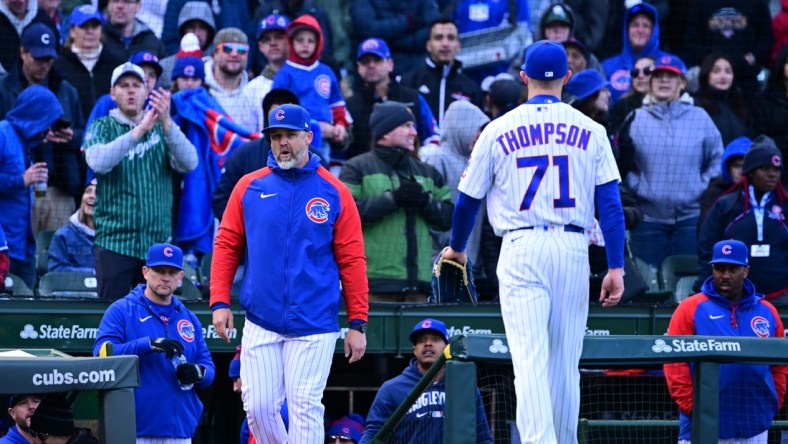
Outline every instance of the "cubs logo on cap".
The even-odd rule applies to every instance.
[[[772,158],[771,160],[773,165],[778,168],[781,167],[781,160],[780,156],[775,154]]]
[[[745,266],[748,266],[748,247],[741,241],[731,239],[717,242],[713,248],[712,260],[708,264],[722,263],[726,263]]]
[[[258,41],[266,31],[277,30],[285,31],[290,23],[290,20],[286,17],[282,15],[276,14],[270,14],[262,19],[258,24],[257,37]]]
[[[309,114],[305,109],[298,105],[290,104],[285,104],[274,108],[269,113],[269,119],[268,126],[262,131],[265,133],[274,128],[282,128],[307,131],[310,131],[310,118]]]
[[[427,318],[417,322],[409,336],[410,341],[415,345],[418,337],[422,332],[430,331],[437,334],[448,343],[449,341],[448,332],[445,323],[439,320],[432,318]]]
[[[152,245],[147,254],[146,267],[167,266],[183,270],[182,266],[183,262],[183,253],[181,249],[174,245],[166,243]]]

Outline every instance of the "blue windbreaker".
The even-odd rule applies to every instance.
[[[668,331],[668,335],[697,335],[743,337],[785,337],[784,327],[775,308],[763,299],[763,295],[756,293],[754,285],[748,280],[744,279],[744,293],[740,301],[732,303],[714,289],[713,277],[709,277],[703,284],[702,292],[683,301],[673,314]],[[719,376],[719,439],[747,438],[757,435],[768,429],[781,404],[785,393],[787,366],[760,364],[721,364]],[[690,439],[692,427],[692,382],[693,364],[677,363],[664,365],[666,379],[672,396],[680,407],[680,430],[679,439]]]
[[[33,157],[31,151],[41,143],[44,137],[40,135],[65,113],[56,96],[48,89],[39,85],[32,85],[24,90],[18,97],[13,107],[7,114],[5,120],[0,121],[0,210],[0,222],[8,242],[10,258],[21,260],[32,260],[35,254],[35,240],[32,230],[31,220],[33,199],[32,187],[24,185],[23,173],[32,165]]]
[[[93,352],[97,356],[102,345],[108,341],[114,345],[114,355],[135,355],[139,357],[140,386],[135,389],[136,432],[138,437],[167,437],[190,438],[194,435],[203,407],[195,390],[181,390],[172,364],[163,353],[153,352],[149,339],[162,337],[179,340],[184,346],[183,353],[187,362],[201,364],[205,369],[204,378],[199,384],[195,384],[194,389],[208,388],[214,379],[215,367],[205,341],[202,327],[197,317],[173,295],[172,301],[173,307],[172,314],[166,324],[152,307],[153,303],[143,295],[147,285],[140,284],[130,294],[110,305],[100,323]]]

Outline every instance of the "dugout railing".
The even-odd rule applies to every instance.
[[[602,336],[585,338],[580,367],[643,367],[675,362],[694,362],[693,383],[693,419],[692,442],[696,444],[714,444],[718,443],[719,383],[719,365],[723,363],[788,364],[788,341],[776,338],[689,336]],[[511,357],[505,335],[458,335],[451,338],[449,346],[396,411],[386,422],[376,436],[373,442],[384,443],[404,414],[423,390],[440,370],[445,368],[446,396],[444,431],[444,442],[455,444],[475,444],[476,428],[475,409],[469,409],[476,392],[476,362],[511,366]],[[643,421],[643,425],[657,427],[678,426],[677,421]],[[581,426],[586,428],[596,426],[603,427],[610,426],[615,421],[582,421]],[[626,421],[633,424],[640,421]]]

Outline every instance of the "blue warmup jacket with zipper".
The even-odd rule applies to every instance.
[[[134,288],[129,295],[114,302],[107,310],[99,326],[93,352],[96,357],[105,341],[113,343],[114,355],[135,355],[139,357],[140,386],[135,389],[136,432],[138,437],[165,437],[192,438],[202,412],[203,406],[195,390],[209,387],[215,377],[215,367],[205,341],[201,324],[196,316],[183,305],[176,297],[172,297],[172,313],[166,324],[152,307],[153,303],[143,295],[147,285],[142,284]],[[156,352],[151,348],[150,339],[161,337],[178,340],[184,345],[183,353],[187,362],[201,365],[206,369],[203,379],[190,390],[181,390],[171,361],[162,353]]]

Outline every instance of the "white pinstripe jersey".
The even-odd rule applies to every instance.
[[[518,228],[545,225],[574,225],[585,228],[593,226],[595,186],[621,179],[605,129],[582,113],[550,96],[539,96],[493,121],[483,131],[474,147],[469,164],[460,181],[458,189],[471,197],[479,199],[487,195],[487,207],[491,225],[499,236]]]

